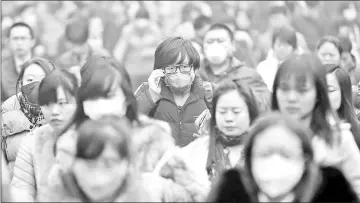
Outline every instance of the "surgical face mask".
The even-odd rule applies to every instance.
[[[305,165],[303,161],[299,160],[293,160],[283,157],[278,154],[273,154],[273,155],[261,158],[255,157],[252,162],[252,173],[255,180],[261,192],[268,196],[269,198],[274,199],[284,196],[292,192],[294,188],[300,181],[303,175],[305,169]]]
[[[96,120],[101,118],[102,116],[109,115],[124,116],[126,113],[126,108],[125,97],[121,95],[116,95],[116,96],[109,98],[100,98],[91,100],[87,100],[83,102],[84,113],[91,119],[92,119]]]
[[[217,65],[219,65],[225,62],[225,61],[228,57],[228,54],[226,48],[217,43],[210,45],[205,49],[205,56],[208,61],[212,64]]]
[[[343,14],[345,18],[349,21],[352,21],[356,19],[357,15],[357,11],[353,8],[349,8],[345,10],[344,10]]]
[[[170,74],[166,74],[165,77],[165,83],[169,86],[171,91],[175,94],[179,94],[183,93],[189,89],[190,89],[195,77],[194,71],[192,71],[188,74],[182,73]]]

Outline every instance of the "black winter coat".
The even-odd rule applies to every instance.
[[[356,195],[353,189],[340,171],[332,167],[321,167],[322,182],[318,188],[318,190],[313,197],[311,202],[360,202]],[[208,202],[244,202],[249,203],[253,202],[248,194],[242,181],[241,180],[241,175],[238,169],[231,169],[224,174],[218,185],[213,188],[208,199]]]

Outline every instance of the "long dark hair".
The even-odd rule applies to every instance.
[[[132,90],[131,81],[129,76],[126,70],[115,60],[113,58],[100,56],[91,56],[88,60],[84,65],[81,70],[81,85],[78,92],[77,107],[76,111],[72,120],[62,131],[57,137],[59,137],[67,131],[74,125],[77,130],[81,123],[89,119],[89,117],[85,115],[83,104],[84,100],[93,99],[101,97],[107,97],[111,92],[114,84],[119,86],[123,92],[125,96],[125,102],[127,106],[126,114],[125,116],[132,122],[137,122],[140,126],[141,124],[138,117],[138,108],[136,99]],[[56,144],[54,150],[56,154]]]
[[[280,66],[276,74],[273,87],[272,98],[272,110],[278,111],[279,109],[277,94],[276,94],[279,87],[280,80],[291,75],[295,75],[297,82],[304,81],[304,78],[314,80],[314,84],[316,89],[316,103],[312,113],[310,128],[315,134],[325,139],[328,144],[332,144],[333,140],[332,132],[331,127],[329,123],[329,118],[330,114],[333,118],[336,118],[336,115],[331,108],[329,99],[328,95],[326,77],[326,70],[318,57],[312,54],[300,54],[302,55],[295,54],[286,59]]]
[[[250,128],[249,133],[245,142],[244,150],[245,162],[245,166],[243,172],[245,173],[243,177],[245,184],[246,182],[245,186],[251,197],[256,199],[259,189],[254,179],[252,172],[252,150],[256,139],[262,132],[271,127],[279,125],[290,130],[292,132],[301,140],[301,145],[305,159],[306,168],[302,178],[297,186],[295,186],[295,192],[297,200],[301,202],[309,202],[313,196],[316,191],[318,179],[319,170],[314,163],[314,154],[311,142],[312,132],[307,127],[303,126],[294,120],[283,115],[278,112],[272,112],[256,120],[253,126]]]
[[[218,133],[216,129],[217,124],[216,123],[216,109],[219,98],[223,95],[231,91],[235,90],[243,97],[249,112],[250,122],[250,126],[257,117],[259,113],[253,93],[248,85],[239,81],[227,80],[219,84],[216,88],[213,95],[212,104],[210,126],[210,140],[208,157],[206,169],[209,174],[212,169],[215,159],[215,146],[218,141]]]
[[[352,98],[352,86],[350,77],[349,73],[338,65],[333,64],[329,64],[325,66],[327,70],[328,73],[334,73],[338,81],[340,89],[341,95],[341,104],[337,112],[340,119],[344,119],[347,122],[351,124],[351,131],[358,146],[360,149],[360,128],[359,130],[360,124],[356,117],[355,109]]]

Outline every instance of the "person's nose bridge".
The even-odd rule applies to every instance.
[[[60,113],[60,108],[59,104],[56,103],[52,105],[51,108],[51,113],[54,115],[56,115]]]
[[[232,121],[233,121],[234,117],[234,113],[232,111],[228,110],[225,115],[225,120],[229,122]]]
[[[331,59],[331,55],[329,54],[325,54],[324,57],[325,60],[330,60]]]
[[[298,94],[296,90],[290,90],[288,93],[288,99],[291,101],[297,100]]]

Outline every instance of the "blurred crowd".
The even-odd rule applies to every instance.
[[[47,202],[65,201],[98,202],[274,202],[360,202],[360,2],[353,1],[175,1],[4,1],[1,16],[2,22],[1,112],[2,124],[1,148],[2,154],[2,201]]]
[[[2,2],[2,56],[5,57],[10,54],[7,39],[7,31],[14,22],[23,21],[30,25],[34,31],[35,44],[32,48],[34,55],[49,58],[54,60],[71,47],[69,39],[66,35],[66,27],[73,17],[81,14],[88,25],[88,36],[72,36],[87,40],[91,47],[102,52],[106,52],[112,55],[124,65],[134,79],[133,83],[135,87],[141,83],[151,71],[149,64],[153,63],[153,53],[161,39],[172,36],[181,36],[199,43],[206,28],[212,23],[226,23],[234,32],[234,37],[237,51],[235,56],[240,60],[245,61],[255,68],[259,63],[267,58],[271,45],[271,35],[274,30],[284,25],[292,25],[298,32],[300,50],[314,50],[317,42],[321,36],[328,34],[335,35],[348,35],[348,28],[352,22],[356,20],[359,3],[355,1],[352,5],[356,6],[354,11],[346,8],[349,2],[326,2],[306,3],[306,1],[283,1],[265,2],[247,1],[243,2],[229,1],[196,1],[192,2],[180,1],[176,2],[158,1],[39,1]],[[358,46],[359,35],[356,29],[351,39],[354,49]],[[80,28],[72,28],[69,34],[79,32]],[[281,9],[282,5],[287,9]]]

